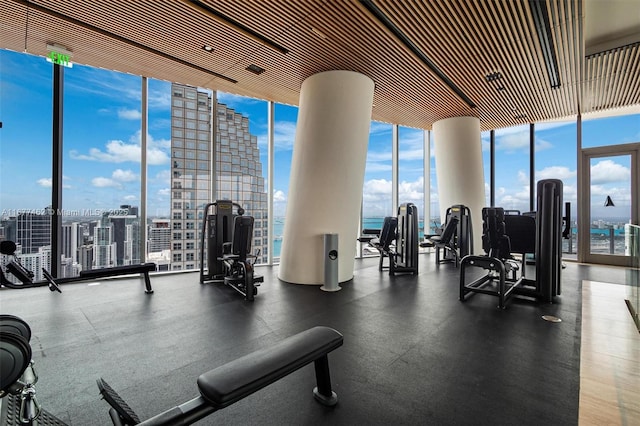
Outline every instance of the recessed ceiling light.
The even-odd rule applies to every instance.
[[[266,70],[254,64],[251,64],[245,69],[252,72],[258,75],[264,72]]]
[[[213,52],[214,50],[213,46],[205,45],[201,48],[204,50],[208,52]]]

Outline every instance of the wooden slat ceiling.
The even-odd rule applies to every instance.
[[[0,0],[0,47],[45,56],[48,42],[63,45],[73,52],[72,62],[283,103],[297,106],[302,81],[318,72],[341,69],[361,72],[375,81],[373,120],[429,129],[436,120],[457,116],[479,116],[483,130],[559,118],[600,109],[640,103],[637,73],[639,65],[638,45],[584,58],[583,13],[581,0],[545,0],[557,59],[561,87],[552,89],[528,0],[372,0],[373,4],[401,34],[393,33],[363,0],[167,0]],[[400,38],[404,37],[460,90],[458,94]],[[285,54],[247,35],[247,29],[287,49]],[[202,8],[209,8],[243,26],[245,30],[221,22]],[[485,76],[497,72],[503,77],[496,83],[488,83]],[[251,63],[266,69],[258,75],[246,70]],[[212,53],[202,49],[203,44],[215,47]]]

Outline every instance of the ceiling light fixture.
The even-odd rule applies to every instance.
[[[254,74],[258,75],[264,72],[266,70],[254,64],[250,64],[246,69],[247,70],[254,73]]]
[[[471,108],[476,108],[476,104],[458,87],[445,75],[443,71],[438,68],[387,16],[370,0],[360,0],[360,3],[379,21],[386,27],[389,32],[399,39],[399,41],[415,55],[419,59],[448,87],[463,101]]]
[[[213,52],[214,50],[214,48],[213,47],[208,45],[204,45],[203,47],[202,45],[202,49],[208,52]]]
[[[502,75],[498,72],[492,72],[492,73],[485,75],[485,77],[486,81],[490,83],[497,91],[503,91],[505,88],[502,81]]]
[[[288,50],[271,40],[231,18],[224,15],[198,0],[182,0],[182,2],[198,12],[208,16],[217,22],[252,39],[265,46],[284,54],[288,54]]]
[[[145,51],[166,59],[172,61],[232,83],[236,84],[237,80],[231,78],[226,76],[189,62],[178,58],[174,56],[127,38],[115,33],[108,31],[72,17],[68,16],[37,4],[30,3],[30,8],[40,13],[59,20],[65,22],[72,24],[118,41]]]
[[[561,86],[557,60],[551,30],[546,3],[546,1],[534,0],[528,0],[532,14],[535,27],[541,47],[543,57],[549,78],[552,90]]]

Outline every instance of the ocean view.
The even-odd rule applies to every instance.
[[[590,231],[591,237],[591,250],[595,253],[610,253],[611,248],[610,243],[610,237],[612,232],[614,239],[614,254],[623,254],[625,249],[625,237],[624,220],[621,218],[602,218],[595,220]],[[274,238],[273,253],[274,259],[280,256],[283,235],[284,233],[284,218],[274,218],[274,227],[273,232]],[[570,245],[568,240],[563,238],[563,252],[568,253],[574,253],[577,248],[577,225],[573,219],[571,231],[572,240]],[[362,229],[381,229],[384,221],[384,217],[369,217],[363,219]],[[440,225],[439,217],[430,219],[430,228],[426,234],[435,234]],[[424,221],[420,218],[419,223],[420,230],[418,239],[422,239],[424,234],[423,225]]]

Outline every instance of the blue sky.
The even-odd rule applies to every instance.
[[[122,204],[140,205],[140,77],[77,65],[65,70],[63,208],[67,210],[94,210],[115,208]],[[39,57],[0,50],[0,116],[4,126],[0,131],[0,210],[42,208],[51,203],[51,87],[52,65]],[[148,180],[148,215],[168,215],[170,199],[170,83],[149,79]],[[528,125],[496,131],[496,205],[529,211],[528,161]],[[576,201],[576,160],[575,156],[576,126],[574,122],[536,124],[536,179],[558,178],[564,181],[566,201]],[[372,121],[363,195],[365,216],[383,216],[391,214],[391,125]],[[284,214],[297,115],[297,107],[277,104],[275,108],[275,160],[274,197],[277,216]],[[399,192],[400,202],[412,201],[421,207],[424,182],[422,175],[423,135],[421,130],[399,127]],[[583,122],[583,147],[640,141],[640,118],[635,115]],[[629,165],[616,157],[592,163],[594,206],[598,197],[611,194],[623,205],[630,178]],[[218,101],[250,117],[250,130],[258,139],[265,179],[267,171],[267,102],[218,92]],[[435,179],[435,164],[432,157],[431,214],[438,211],[438,192]],[[485,161],[485,184],[488,189],[488,131],[481,134]]]

